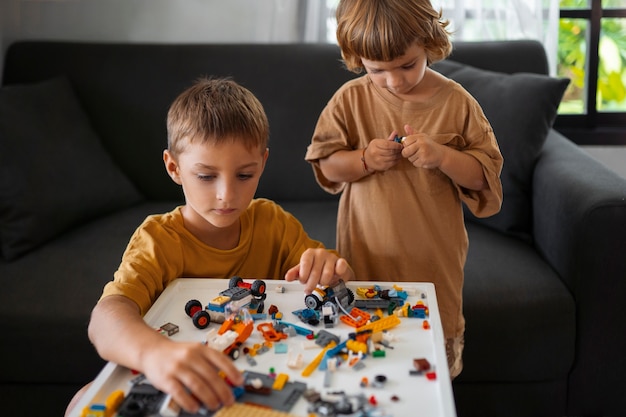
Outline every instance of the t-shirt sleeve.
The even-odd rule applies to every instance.
[[[455,184],[460,197],[470,211],[477,217],[487,217],[500,212],[503,196],[502,186],[500,176],[503,165],[503,159],[493,130],[477,102],[474,102],[475,109],[471,112],[475,117],[470,122],[470,127],[467,133],[468,146],[463,151],[477,159],[481,164],[487,184],[485,189],[478,191],[465,189]]]
[[[182,265],[182,256],[179,249],[181,245],[177,242],[174,234],[167,233],[155,225],[148,225],[144,222],[133,234],[123,255],[121,263],[118,269],[114,274],[114,279],[105,285],[101,298],[113,295],[122,295],[134,301],[140,309],[142,316],[147,312],[168,284],[168,277],[180,277],[180,268],[176,265]]]
[[[346,117],[341,115],[343,111],[336,96],[326,105],[319,118],[310,144],[307,149],[305,160],[311,163],[314,172],[315,178],[319,185],[326,191],[332,194],[337,194],[344,190],[345,183],[339,183],[331,181],[325,177],[320,167],[319,160],[323,159],[340,150],[353,150],[348,141],[347,129],[342,121]]]

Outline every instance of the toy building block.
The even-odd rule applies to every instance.
[[[264,322],[257,325],[257,330],[262,333],[263,338],[267,341],[274,342],[279,341],[288,337],[287,334],[281,332],[277,332],[271,322]]]
[[[371,318],[370,314],[354,306],[351,310],[349,315],[342,315],[340,318],[341,321],[349,326],[357,328],[364,325]]]
[[[169,336],[171,336],[179,332],[179,326],[176,325],[168,322],[159,327],[157,330],[158,331],[163,334]]]
[[[383,331],[396,326],[401,322],[399,318],[395,315],[391,315],[366,325],[358,328],[357,331],[360,332],[367,330],[371,330],[374,332]]]
[[[277,325],[291,327],[295,329],[297,333],[298,334],[306,336],[310,334],[315,334],[312,330],[287,322],[279,320],[278,322],[277,320]]]
[[[311,375],[312,373],[318,366],[324,357],[327,351],[331,349],[336,346],[335,342],[331,341],[326,347],[322,349],[322,350],[304,369],[301,374],[302,376],[306,377]]]
[[[273,383],[272,387],[274,390],[282,390],[287,382],[289,378],[288,374],[283,373],[279,373],[281,374],[278,374],[274,381],[274,385]]]
[[[273,410],[269,408],[248,404],[236,403],[230,406],[222,408],[213,415],[215,417],[247,417],[251,416],[260,417],[299,417],[287,412]]]

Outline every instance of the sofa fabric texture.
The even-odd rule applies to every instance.
[[[95,377],[104,364],[86,338],[89,313],[116,269],[131,234],[148,214],[167,212],[182,202],[182,194],[163,169],[162,152],[167,144],[165,118],[170,102],[199,76],[228,76],[253,91],[264,105],[270,124],[270,156],[256,196],[273,199],[296,216],[311,236],[334,248],[338,197],[325,193],[316,183],[304,155],[320,111],[338,87],[355,75],[342,68],[339,50],[335,45],[295,44],[199,44],[195,45],[25,41],[14,43],[7,51],[0,95],[0,279],[4,287],[0,294],[0,353],[7,359],[0,374],[0,397],[9,416],[33,415],[22,406],[38,396],[47,400],[49,415],[60,416],[74,392]],[[626,313],[626,258],[622,253],[626,243],[626,181],[602,166],[551,127],[567,81],[547,77],[547,60],[542,45],[533,41],[456,42],[451,58],[432,67],[460,83],[479,100],[493,126],[506,162],[502,175],[505,198],[501,213],[488,219],[465,218],[470,244],[465,272],[464,309],[466,320],[464,371],[453,383],[458,416],[549,416],[622,415],[626,409],[626,323],[622,320]]]

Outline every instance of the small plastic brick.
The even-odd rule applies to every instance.
[[[429,380],[433,381],[437,379],[436,373],[435,371],[431,371],[426,373],[426,378]]]
[[[429,330],[431,328],[428,320],[424,320],[422,324],[423,329],[425,330]]]
[[[339,318],[342,322],[350,326],[357,328],[364,325],[370,318],[370,314],[356,307],[353,307],[348,315],[343,315]]]
[[[374,332],[379,331],[383,331],[396,326],[401,322],[399,318],[395,315],[391,315],[382,319],[369,324],[358,328],[357,331],[371,330]]]
[[[276,376],[274,383],[272,387],[275,390],[282,390],[287,382],[289,378],[288,374],[282,373],[281,373]]]
[[[274,352],[277,354],[283,354],[288,352],[288,346],[286,343],[280,342],[282,343],[276,343],[274,346]]]
[[[328,344],[304,369],[301,374],[303,377],[307,377],[311,375],[313,371],[317,368],[324,357],[327,351],[331,349],[336,346],[336,342],[332,341],[328,343]]]
[[[376,358],[381,358],[386,357],[386,353],[385,351],[381,349],[376,349],[372,354],[373,357]]]
[[[423,358],[413,359],[413,365],[416,370],[421,371],[427,371],[431,369],[431,365],[429,361],[427,359]]]
[[[272,304],[269,308],[267,312],[270,316],[272,316],[278,312],[279,312],[279,310],[277,306]]]
[[[292,369],[298,369],[302,368],[303,364],[303,355],[299,353],[297,355],[293,355],[289,354],[287,362],[287,366]]]
[[[168,336],[171,336],[179,332],[179,326],[169,322],[164,324],[157,330],[164,334]]]
[[[105,402],[106,409],[106,413],[107,417],[112,417],[115,413],[124,399],[124,391],[120,390],[115,390],[108,396]]]

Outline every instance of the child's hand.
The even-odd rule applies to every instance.
[[[348,281],[354,279],[354,273],[346,260],[327,250],[322,248],[309,248],[301,256],[300,263],[287,271],[285,278],[288,281],[298,280],[305,285],[304,291],[308,294],[312,292],[318,284],[327,286],[333,284],[340,278],[347,282]]]
[[[393,140],[397,132],[393,132],[388,139],[372,139],[366,148],[364,157],[367,163],[368,169],[378,171],[385,171],[396,165],[401,158],[402,145]]]
[[[407,135],[403,141],[404,148],[402,151],[402,156],[409,160],[415,167],[429,169],[435,169],[440,167],[444,157],[445,146],[437,143],[424,133],[414,133],[412,128],[408,124],[405,128]]]
[[[174,401],[190,413],[197,413],[202,405],[213,411],[219,407],[232,404],[234,400],[232,389],[217,372],[223,371],[228,379],[235,385],[243,385],[243,376],[233,364],[231,359],[222,353],[199,343],[186,342],[182,343],[165,339],[143,353],[142,368],[148,380],[157,388],[172,395]]]

